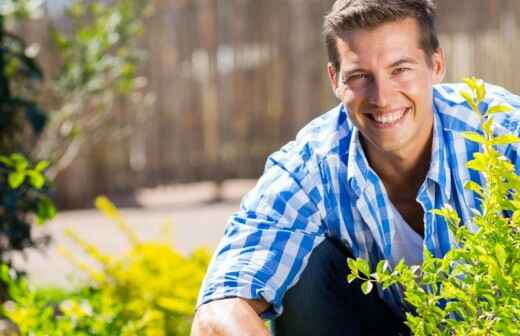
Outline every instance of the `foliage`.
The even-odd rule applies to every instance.
[[[0,5],[0,259],[8,262],[6,252],[14,249],[19,250],[36,244],[31,238],[31,218],[34,214],[40,223],[55,216],[55,209],[48,195],[50,185],[45,173],[49,163],[41,161],[32,167],[33,160],[28,154],[46,124],[46,117],[34,101],[37,91],[36,86],[43,78],[42,72],[26,42],[18,36],[7,30],[8,23],[16,19],[26,18],[35,15],[38,5],[42,1],[19,1],[2,1]],[[4,292],[0,298],[5,298]]]
[[[31,167],[25,157],[15,152],[8,157],[0,155],[0,194],[3,198],[3,211],[0,216],[0,220],[3,224],[0,231],[2,235],[11,236],[10,245],[7,249],[19,249],[26,245],[24,242],[29,242],[30,237],[29,232],[21,235],[13,235],[13,231],[20,230],[17,226],[23,227],[25,230],[30,231],[29,224],[22,220],[28,212],[36,215],[38,223],[43,223],[47,220],[52,219],[56,213],[56,209],[47,194],[49,183],[45,175],[45,170],[48,166],[48,162],[44,161],[40,161],[35,167]],[[0,252],[6,248],[2,246]]]
[[[116,0],[112,1],[96,0],[94,1],[76,1],[68,8],[67,13],[69,21],[66,30],[54,26],[51,31],[52,39],[56,48],[55,52],[61,65],[49,83],[48,94],[53,99],[47,99],[48,108],[52,111],[48,125],[42,138],[37,145],[36,157],[48,159],[51,163],[51,176],[55,176],[58,171],[69,165],[85,142],[99,141],[115,131],[113,106],[119,97],[128,96],[132,98],[134,105],[144,101],[144,96],[140,91],[146,84],[146,79],[137,75],[137,68],[144,60],[144,51],[138,47],[138,37],[143,33],[143,20],[150,12],[149,0]]]
[[[364,259],[349,259],[348,263],[352,271],[348,278],[348,282],[358,278],[364,280],[362,288],[364,292],[370,292],[373,282],[381,283],[384,289],[393,284],[399,284],[405,289],[405,300],[413,306],[417,315],[407,313],[407,324],[415,335],[520,335],[520,177],[516,174],[514,165],[498,151],[498,146],[519,142],[520,138],[510,134],[493,136],[493,118],[497,113],[511,111],[508,105],[491,105],[481,114],[486,91],[485,85],[481,80],[471,78],[464,80],[472,92],[461,92],[468,104],[481,119],[483,133],[467,132],[462,134],[466,139],[479,143],[484,151],[476,154],[467,166],[485,176],[485,186],[470,182],[465,187],[478,194],[482,205],[482,211],[474,209],[473,223],[479,228],[473,233],[465,226],[460,225],[460,218],[454,209],[448,206],[434,212],[438,215],[444,217],[457,242],[457,247],[448,252],[443,258],[434,258],[425,247],[423,266],[408,267],[402,260],[391,272],[386,261],[381,261],[373,274]]]
[[[26,18],[39,16],[41,13],[41,5],[45,0],[3,0],[0,4],[0,16],[9,17],[13,17],[17,19],[21,19]]]
[[[42,72],[26,42],[20,37],[7,30],[7,23],[17,17],[24,17],[30,14],[29,10],[34,10],[35,1],[21,1],[9,2],[0,5],[0,130],[0,153],[27,152],[29,146],[44,129],[46,119],[45,115],[34,102],[34,98],[37,92],[36,86],[43,78]]]
[[[118,225],[119,229],[126,235],[133,248],[121,258],[104,254],[96,247],[77,236],[74,232],[68,231],[69,236],[83,248],[91,258],[99,263],[100,269],[91,267],[69,252],[64,249],[64,254],[91,277],[93,284],[69,295],[42,295],[28,287],[25,279],[9,280],[13,301],[4,308],[6,316],[18,324],[24,335],[61,335],[65,334],[84,335],[189,335],[189,330],[199,288],[209,261],[209,252],[201,249],[186,257],[175,250],[165,241],[151,242],[141,242],[115,207],[105,198],[98,198],[96,202],[97,208]],[[4,269],[2,274],[4,279],[9,272]]]

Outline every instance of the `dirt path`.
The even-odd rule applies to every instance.
[[[254,185],[254,181],[246,180],[228,181],[223,190],[224,202],[212,204],[206,202],[210,199],[213,186],[208,183],[204,183],[140,191],[137,198],[141,207],[135,208],[121,208],[122,213],[127,217],[130,226],[142,240],[165,239],[161,229],[166,219],[172,221],[172,244],[183,253],[187,253],[198,247],[204,246],[214,249],[222,235],[229,216],[238,209],[240,197]],[[35,236],[50,234],[53,240],[45,251],[28,250],[24,259],[21,255],[15,256],[15,264],[27,271],[31,282],[37,285],[47,285],[65,287],[73,286],[86,277],[59,252],[59,247],[64,247],[90,264],[95,265],[64,233],[64,229],[71,229],[84,239],[100,248],[101,251],[116,255],[124,253],[129,247],[128,241],[115,224],[101,215],[96,209],[61,212],[52,222],[35,230]]]

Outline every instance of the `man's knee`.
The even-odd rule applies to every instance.
[[[342,247],[340,243],[326,238],[319,246],[314,249],[309,258],[308,262],[297,283],[287,291],[283,301],[284,311],[280,317],[273,322],[276,335],[344,335],[347,327],[350,335],[359,335],[359,322],[348,319],[354,315],[352,308],[352,301],[348,284],[346,280],[347,268],[346,258],[350,255],[346,248]]]

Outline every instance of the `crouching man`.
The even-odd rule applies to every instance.
[[[329,60],[327,70],[332,88],[341,104],[310,123],[298,133],[296,139],[268,158],[265,171],[255,188],[243,199],[240,210],[232,216],[213,258],[201,290],[192,335],[271,335],[261,318],[274,319],[273,330],[276,335],[403,335],[409,332],[403,323],[406,306],[399,288],[373,291],[371,295],[363,295],[357,282],[349,285],[346,281],[348,256],[368,259],[372,265],[385,258],[394,266],[403,258],[409,265],[421,264],[424,245],[437,257],[442,257],[453,245],[453,239],[442,217],[432,215],[431,210],[449,203],[459,214],[463,223],[469,223],[470,208],[475,207],[475,197],[463,188],[465,181],[476,178],[464,165],[479,148],[456,134],[479,127],[478,117],[467,107],[459,93],[461,85],[439,84],[445,74],[445,60],[435,30],[435,9],[432,0],[337,0],[324,21],[324,34]],[[492,99],[500,99],[520,109],[520,99],[499,87],[489,86],[488,92]],[[519,118],[512,114],[503,118],[503,128],[518,125],[507,118]],[[516,151],[512,150],[505,155],[516,158]]]

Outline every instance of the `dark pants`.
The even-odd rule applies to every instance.
[[[349,271],[346,261],[347,257],[352,257],[347,249],[339,243],[330,239],[327,239],[313,251],[308,264],[296,285],[288,290],[284,299],[284,310],[281,316],[272,322],[273,332],[275,336],[321,336],[347,336],[408,335],[409,331],[401,318],[393,314],[389,307],[379,297],[375,287],[369,295],[365,295],[361,292],[359,280],[349,284],[346,280],[346,276]]]

